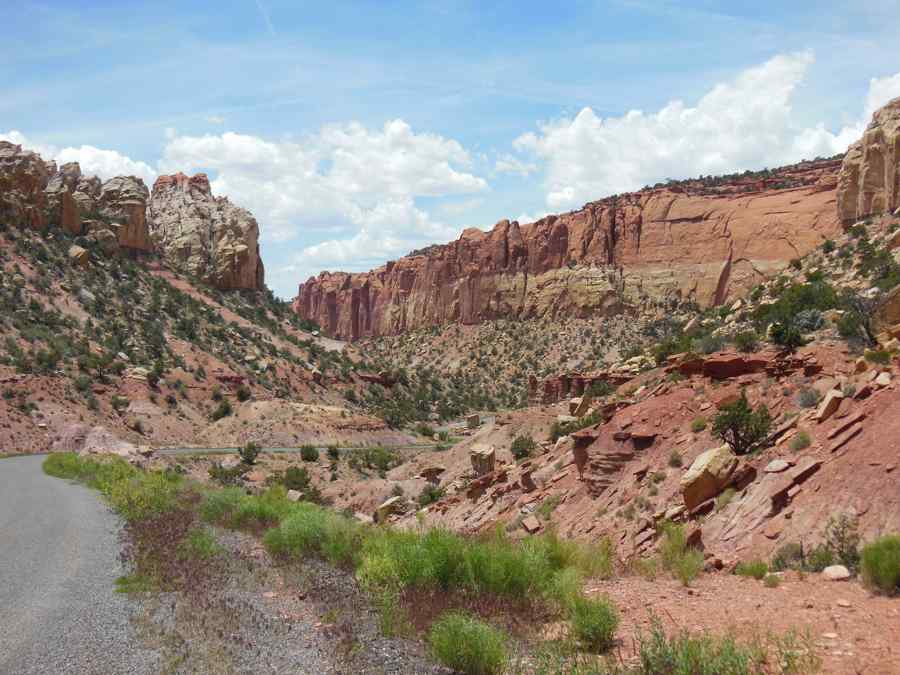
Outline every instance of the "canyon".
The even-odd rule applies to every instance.
[[[393,334],[450,323],[473,324],[500,318],[525,318],[606,316],[649,304],[665,307],[688,303],[710,308],[734,300],[765,280],[773,277],[857,220],[900,208],[900,99],[895,99],[876,111],[862,139],[852,145],[843,158],[818,159],[780,168],[723,177],[679,181],[601,199],[569,213],[548,216],[528,225],[502,220],[487,232],[470,227],[454,242],[421,249],[366,273],[324,272],[300,285],[292,307],[302,318],[318,322],[331,336],[351,340]]]
[[[325,272],[301,285],[293,306],[302,318],[316,321],[332,336],[354,340],[453,322],[470,324],[498,318],[533,318],[570,316],[609,315],[643,303],[717,305],[737,297],[765,279],[771,277],[842,230],[835,208],[840,159],[806,162],[756,175],[740,176],[720,184],[695,180],[608,197],[566,214],[549,216],[529,225],[501,220],[489,233],[469,228],[454,242],[417,251],[370,272],[358,274]]]

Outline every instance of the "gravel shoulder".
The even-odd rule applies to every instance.
[[[0,672],[23,675],[76,673],[93,675],[160,672],[160,659],[156,652],[145,648],[129,622],[136,605],[125,596],[114,593],[114,582],[124,572],[119,557],[120,520],[99,500],[97,493],[83,486],[46,476],[41,469],[44,456],[24,456],[0,460],[0,609],[4,627],[0,634]]]

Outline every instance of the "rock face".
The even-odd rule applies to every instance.
[[[25,151],[20,146],[0,141],[0,219],[6,224],[23,226],[41,229],[47,225],[46,200],[43,190],[48,180],[49,168],[36,153]]]
[[[350,339],[389,334],[451,322],[471,324],[496,318],[607,315],[642,302],[694,301],[706,306],[720,304],[784,269],[791,259],[804,255],[840,230],[834,202],[840,160],[822,160],[783,168],[761,179],[751,177],[713,186],[695,181],[606,198],[564,215],[550,216],[528,225],[502,220],[489,232],[467,229],[456,242],[420,250],[365,274],[324,273],[300,285],[294,308],[302,317],[316,321],[335,337]]]
[[[0,223],[42,229],[55,224],[73,236],[84,236],[107,254],[115,253],[118,249],[161,254],[172,266],[180,268],[220,289],[261,289],[264,285],[264,270],[259,255],[257,222],[248,211],[233,205],[226,199],[212,197],[207,177],[202,174],[189,178],[183,174],[161,177],[156,181],[152,196],[141,178],[120,176],[103,182],[95,176],[84,176],[78,163],[68,163],[58,168],[54,162],[44,162],[39,155],[7,142],[0,142]]]
[[[217,198],[212,195],[207,175],[201,173],[190,178],[182,173],[170,176],[160,176],[154,184],[149,206],[150,234],[156,246],[172,265],[186,270],[191,274],[220,289],[261,289],[264,283],[264,270],[259,254],[258,238],[259,230],[257,222],[249,212],[230,203],[227,198]]]
[[[894,210],[900,207],[900,98],[895,98],[874,113],[873,117],[862,138],[848,149],[843,162],[839,178],[837,198],[840,217],[844,223],[851,223],[868,216]]]

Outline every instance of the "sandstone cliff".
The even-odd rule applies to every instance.
[[[450,322],[474,323],[501,317],[581,316],[610,314],[640,302],[688,300],[707,306],[725,302],[785,268],[791,259],[801,257],[841,230],[834,203],[840,159],[804,163],[727,182],[694,181],[612,197],[588,204],[581,209],[526,225],[501,220],[490,232],[468,229],[457,241],[416,252],[364,274],[323,273],[301,285],[293,307],[302,317],[316,321],[332,335],[347,339],[388,334]]]
[[[259,255],[258,238],[259,230],[257,222],[249,212],[230,203],[227,198],[217,198],[212,195],[207,175],[200,174],[190,177],[180,173],[172,176],[160,176],[154,184],[149,206],[150,232],[155,244],[172,266],[183,269],[207,283],[221,289],[260,289],[264,282],[264,268]]]
[[[900,98],[895,98],[875,113],[861,140],[850,146],[843,162],[839,182],[837,198],[840,217],[844,223],[851,223],[871,215],[900,209]]]
[[[84,176],[78,163],[68,163],[58,168],[54,162],[44,162],[39,155],[7,142],[0,142],[0,220],[4,224],[42,229],[54,224],[74,236],[84,236],[110,254],[120,250],[160,254],[174,267],[181,269],[220,289],[261,289],[264,284],[263,266],[259,256],[258,225],[250,213],[229,203],[227,199],[212,197],[206,176],[201,174],[190,178],[182,174],[160,177],[155,184],[152,198],[141,178],[119,176],[103,182],[95,176]]]

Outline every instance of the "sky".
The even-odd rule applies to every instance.
[[[162,173],[208,173],[214,192],[250,210],[259,222],[267,283],[283,299],[295,296],[298,284],[324,270],[365,271],[429,244],[451,241],[469,226],[487,230],[504,217],[522,223],[663,180],[776,166],[844,151],[861,133],[875,109],[900,93],[899,0],[860,2],[741,2],[639,0],[558,2],[447,0],[361,2],[281,0],[182,1],[21,0],[0,5],[0,136],[60,161],[79,161],[85,174],[139,176],[149,184]]]

